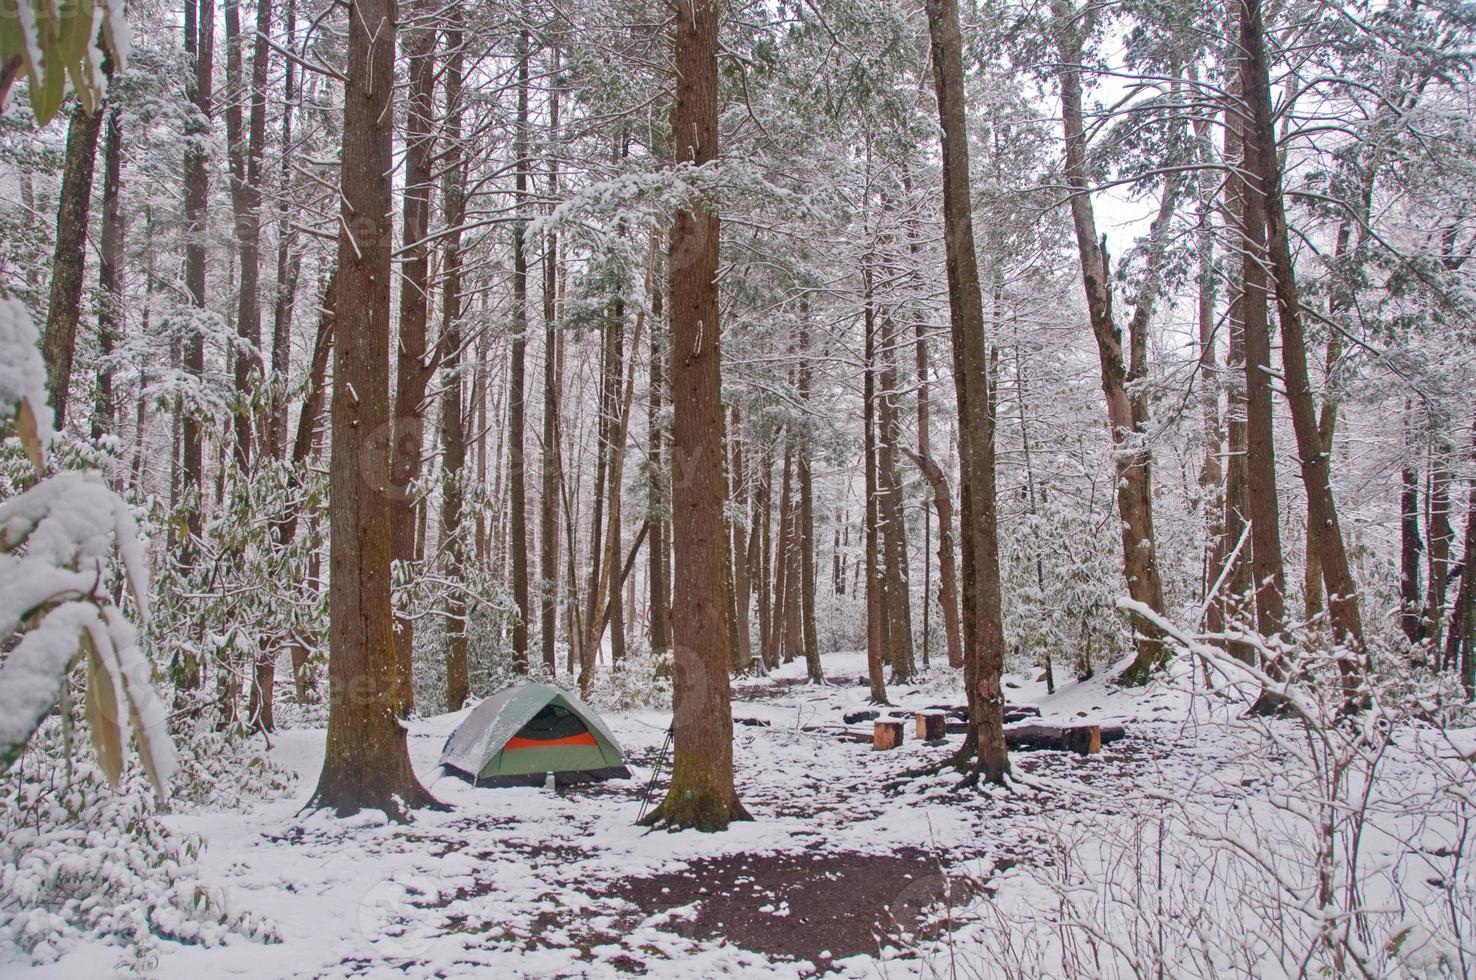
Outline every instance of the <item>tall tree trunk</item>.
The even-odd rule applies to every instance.
[[[440,520],[443,545],[440,554],[445,576],[453,582],[459,577],[468,560],[462,527],[466,446],[460,365],[460,332],[456,322],[459,309],[459,270],[454,270],[445,279],[446,296],[443,317],[449,340],[440,410],[440,424],[444,472]],[[456,711],[463,707],[470,693],[468,654],[466,603],[460,590],[453,588],[447,592],[444,605],[447,635],[445,710]]]
[[[292,205],[287,191],[292,185],[292,164],[294,157],[293,116],[296,97],[296,67],[291,59],[283,59],[283,97],[280,136],[280,167],[278,181],[276,279],[276,290],[273,313],[272,375],[273,381],[270,429],[273,455],[280,459],[287,450],[288,419],[285,392],[288,384],[291,358],[291,331],[296,292],[301,266],[301,255],[295,251],[291,221]],[[294,50],[296,42],[296,0],[286,0],[283,44],[288,51]]]
[[[528,623],[530,618],[525,460],[526,394],[525,366],[528,325],[527,310],[528,265],[524,241],[529,170],[528,123],[529,41],[527,0],[520,7],[522,20],[515,47],[517,63],[517,109],[514,150],[515,164],[515,216],[513,224],[513,268],[512,273],[513,331],[510,368],[509,425],[510,548],[512,587],[517,616],[512,629],[512,646],[514,669],[525,674],[528,668]]]
[[[453,577],[468,561],[462,524],[465,494],[466,431],[460,372],[462,339],[459,322],[463,312],[461,234],[466,208],[466,164],[462,150],[464,42],[459,11],[452,19],[445,36],[448,54],[443,83],[446,109],[444,130],[446,145],[442,183],[443,211],[449,230],[442,244],[442,346],[448,362],[441,406],[441,434],[445,479],[442,499],[441,534],[451,545],[443,550],[445,566]],[[470,695],[466,602],[460,593],[453,590],[446,596],[445,611],[447,623],[446,692],[447,711],[459,711]],[[485,378],[485,365],[479,357],[478,375]],[[485,401],[485,381],[480,396]],[[479,429],[477,439],[485,439]]]
[[[780,500],[778,514],[778,536],[774,552],[773,597],[770,608],[769,637],[764,657],[767,664],[777,667],[781,661],[788,661],[786,628],[789,620],[788,612],[790,555],[791,537],[789,531],[792,521],[792,487],[793,453],[785,434],[786,447],[782,468]]]
[[[1418,644],[1420,638],[1421,562],[1423,547],[1420,535],[1419,516],[1419,480],[1414,461],[1415,449],[1412,438],[1412,408],[1410,399],[1406,398],[1404,405],[1404,460],[1401,466],[1400,523],[1400,627],[1410,645]]]
[[[1200,413],[1204,452],[1198,480],[1204,511],[1206,547],[1201,591],[1206,591],[1216,583],[1219,571],[1217,556],[1222,556],[1224,547],[1223,502],[1221,498],[1223,435],[1219,408],[1220,392],[1220,373],[1215,335],[1216,278],[1213,215],[1217,178],[1207,167],[1197,179],[1198,207],[1196,234],[1197,284],[1197,329]],[[1196,156],[1205,163],[1213,159],[1209,120],[1195,122]],[[1224,610],[1220,603],[1212,602],[1207,611],[1217,616]],[[1223,622],[1215,621],[1208,624],[1210,632],[1219,632]]]
[[[1250,192],[1264,195],[1268,251],[1280,318],[1283,372],[1308,502],[1309,520],[1321,529],[1318,548],[1335,638],[1346,652],[1341,663],[1345,695],[1351,705],[1359,700],[1358,689],[1366,671],[1362,624],[1356,585],[1346,553],[1331,482],[1330,456],[1321,438],[1306,360],[1306,347],[1295,271],[1290,252],[1289,229],[1284,211],[1280,158],[1277,152],[1271,112],[1268,71],[1261,16],[1261,0],[1238,0],[1241,19],[1240,48],[1244,55],[1242,77],[1245,81],[1244,96],[1252,123],[1246,144],[1255,144],[1246,154],[1256,186]]]
[[[865,600],[867,615],[867,656],[870,699],[873,704],[888,704],[882,668],[890,656],[887,606],[881,568],[879,531],[876,388],[876,319],[873,290],[873,274],[869,264],[863,263],[862,270],[865,307],[863,313],[863,455],[865,506],[864,512]]]
[[[338,305],[335,328],[330,485],[329,667],[330,699],[326,753],[312,805],[331,808],[341,815],[372,807],[401,818],[405,809],[434,804],[411,767],[401,709],[390,587],[392,549],[388,493],[391,477],[383,440],[389,431],[389,336],[393,230],[391,224],[393,131],[384,124],[393,106],[396,27],[394,0],[352,0],[349,17],[341,177],[341,220],[338,247],[337,293],[355,300]]]
[[[839,510],[835,512],[832,533],[831,578],[832,594],[837,595],[844,595],[843,557],[842,552],[842,532],[849,515]]]
[[[122,336],[124,311],[123,279],[125,223],[120,210],[121,171],[123,135],[119,108],[111,107],[106,113],[101,237],[98,276],[99,298],[97,320],[100,353],[103,359],[98,370],[92,425],[93,438],[115,431],[117,426],[111,359],[117,340]]]
[[[772,449],[767,449],[763,456],[761,481],[755,504],[755,525],[757,564],[756,599],[761,660],[766,670],[775,668],[778,664],[770,638],[772,623],[772,583],[774,566],[772,539],[773,509],[772,505],[773,475]]]
[[[187,142],[184,164],[184,212],[186,228],[184,279],[192,307],[205,310],[207,244],[208,188],[206,141],[210,131],[213,112],[212,90],[215,16],[214,0],[186,0],[184,27],[187,51],[194,63],[188,94],[195,110],[186,126]],[[203,436],[201,424],[194,411],[186,406],[181,423],[181,497],[186,498],[188,538],[182,550],[184,564],[192,564],[195,538],[201,534],[202,503],[199,497],[203,474]],[[204,342],[199,330],[192,330],[183,345],[183,367],[188,374],[201,379],[204,369]],[[199,682],[186,680],[186,686],[193,686]]]
[[[667,797],[644,821],[707,830],[723,830],[732,820],[749,818],[734,788],[728,640],[730,629],[723,562],[726,532],[723,511],[725,488],[718,289],[719,225],[715,208],[700,206],[677,211],[671,232],[668,257],[672,330],[673,466],[673,537],[675,562],[673,620],[676,653],[673,716],[674,751],[672,777]],[[676,79],[671,128],[677,165],[701,166],[717,158],[717,63],[720,4],[703,0],[678,0],[674,29]]]
[[[650,647],[653,655],[662,656],[670,651],[670,576],[667,562],[668,526],[666,519],[669,503],[665,481],[666,475],[665,450],[666,434],[662,419],[668,346],[663,339],[666,334],[662,304],[663,290],[658,287],[652,291],[652,324],[650,333],[648,403],[648,486],[647,519],[650,525],[648,541],[648,570]]]
[[[609,622],[611,629],[611,664],[624,660],[625,652],[624,613],[618,578],[622,543],[623,497],[623,464],[627,432],[624,421],[628,418],[628,401],[624,408],[616,401],[616,415],[611,421],[610,456],[607,475],[607,514],[601,584],[598,590],[601,608],[608,606],[613,610]],[[616,391],[618,399],[620,388],[619,379],[625,365],[623,304],[620,303],[619,330],[614,338],[616,349]],[[605,624],[602,620],[592,645],[597,649],[602,642]],[[634,366],[633,355],[629,362]]]
[[[895,351],[899,340],[889,313],[880,319],[880,356],[882,367],[879,379],[881,388],[878,407],[878,503],[884,550],[884,574],[888,604],[889,648],[892,669],[891,684],[896,685],[909,683],[915,670],[915,662],[912,629],[910,577],[902,492],[896,461],[900,439],[897,408],[898,376]]]
[[[429,0],[412,0],[402,44],[408,63],[409,86],[405,114],[404,190],[402,196],[402,257],[399,263],[399,304],[394,411],[391,425],[391,513],[393,560],[404,565],[415,561],[419,509],[424,505],[416,485],[421,474],[427,387],[434,368],[428,355],[429,279],[429,214],[433,186],[436,52],[435,8]],[[404,610],[395,610],[396,683],[400,714],[407,717],[414,709],[412,674],[415,622]]]
[[[559,591],[558,497],[560,484],[560,445],[559,394],[561,383],[558,369],[560,341],[556,330],[558,242],[555,232],[549,232],[546,241],[542,288],[544,331],[544,384],[543,399],[540,513],[540,569],[542,580],[540,619],[543,664],[551,677],[556,674],[557,663],[557,615]],[[551,47],[548,137],[548,192],[551,202],[559,198],[559,170],[558,155],[560,91],[556,84],[559,72],[560,49],[556,44]]]
[[[228,365],[233,375],[236,403],[233,409],[232,464],[244,473],[250,467],[253,438],[253,389],[259,381],[260,318],[258,289],[259,269],[259,182],[255,186],[255,208],[250,204],[247,139],[245,134],[241,101],[244,85],[240,11],[237,0],[224,0],[224,20],[226,32],[226,74],[227,96],[224,107],[228,162],[228,184],[232,209],[235,258],[240,267],[235,325],[239,346],[228,352]],[[253,659],[247,710],[247,724],[266,730],[270,719],[266,717],[269,700],[271,661],[277,653],[274,647],[269,653],[262,649]],[[222,714],[234,724],[240,683],[233,670],[227,675]],[[216,485],[223,488],[225,468],[223,459]]]
[[[1247,533],[1249,518],[1247,445],[1247,415],[1245,369],[1244,289],[1241,268],[1232,271],[1227,320],[1228,340],[1224,377],[1226,392],[1225,432],[1226,452],[1222,498],[1221,535],[1217,541],[1211,565],[1211,583],[1224,579],[1208,610],[1207,626],[1216,634],[1228,626],[1246,622],[1253,585],[1251,568],[1254,546]],[[1243,160],[1243,125],[1236,105],[1225,109],[1224,159]],[[1225,224],[1229,228],[1240,226],[1245,188],[1244,180],[1228,181],[1225,196]],[[1228,649],[1238,658],[1247,659],[1253,654],[1244,644],[1228,644]],[[1239,91],[1239,80],[1232,80],[1232,89]]]
[[[1092,331],[1098,348],[1102,386],[1114,451],[1115,479],[1125,577],[1131,598],[1161,615],[1164,610],[1163,590],[1155,553],[1150,466],[1152,458],[1145,444],[1145,406],[1129,391],[1130,367],[1125,361],[1121,333],[1114,318],[1112,289],[1104,243],[1098,236],[1088,182],[1080,64],[1086,27],[1076,21],[1076,13],[1061,0],[1054,0],[1056,38],[1062,62],[1059,79],[1065,141],[1065,176],[1072,193],[1070,205]],[[1168,653],[1159,632],[1146,619],[1134,616],[1137,656],[1119,679],[1126,684],[1143,684]]]
[[[1274,440],[1265,244],[1265,223],[1262,196],[1241,177],[1249,160],[1243,160],[1241,169],[1234,170],[1228,179],[1238,185],[1232,195],[1240,206],[1233,229],[1237,241],[1241,272],[1238,291],[1234,299],[1242,334],[1244,364],[1246,428],[1246,493],[1253,551],[1251,563],[1255,595],[1257,632],[1268,638],[1282,635],[1285,625],[1285,584],[1276,478],[1276,453]],[[1242,148],[1248,152],[1251,142],[1242,140]]]
[[[612,643],[612,663],[623,661],[626,653],[625,604],[621,591],[626,571],[621,564],[623,521],[624,466],[629,438],[629,424],[632,417],[637,361],[635,353],[640,347],[646,319],[645,308],[638,310],[635,317],[629,357],[624,356],[623,304],[616,304],[620,313],[621,329],[616,339],[618,347],[616,386],[617,392],[608,478],[608,521],[606,529],[604,571],[600,592],[606,606],[610,611],[609,621]],[[645,287],[648,298],[655,292],[654,283],[658,242],[653,235],[646,265]],[[620,380],[620,371],[624,371],[624,380]],[[603,621],[598,632],[603,633]]]
[[[79,102],[70,114],[61,187],[58,204],[49,306],[42,347],[47,373],[48,392],[55,415],[56,429],[61,430],[65,426],[77,328],[80,316],[89,214],[98,138],[103,116],[102,110],[89,114]]]
[[[990,782],[1003,782],[1010,766],[1002,728],[1004,702],[1002,680],[1004,652],[996,500],[993,402],[986,365],[982,302],[973,233],[964,91],[963,59],[957,0],[927,0],[931,58],[942,140],[944,233],[956,394],[960,424],[960,452],[962,473],[960,530],[964,552],[965,677],[971,723],[960,758],[972,761],[973,770]]]
[[[733,592],[734,592],[736,647],[734,651],[734,665],[741,671],[747,671],[752,659],[751,625],[750,620],[751,576],[749,538],[753,528],[742,519],[732,521]],[[732,498],[735,508],[746,516],[753,492],[744,459],[743,439],[738,435],[740,420],[737,407],[731,409],[729,434],[732,447]]]
[[[1338,399],[1333,387],[1333,375],[1342,352],[1342,334],[1337,330],[1331,330],[1328,337],[1324,363],[1324,375],[1326,386],[1318,421],[1318,429],[1321,443],[1331,458],[1338,415]],[[1323,611],[1323,596],[1320,540],[1322,536],[1322,530],[1311,517],[1309,511],[1306,541],[1306,560],[1304,568],[1304,604],[1305,618],[1311,620]],[[1345,219],[1340,225],[1335,244],[1334,262],[1346,255],[1351,237],[1350,222]],[[1329,314],[1337,316],[1346,302],[1335,293],[1329,300]],[[1371,183],[1367,189],[1371,197]]]
[[[1444,609],[1450,574],[1450,555],[1454,537],[1450,516],[1450,489],[1451,475],[1448,457],[1452,447],[1443,441],[1430,455],[1427,500],[1428,511],[1427,528],[1429,541],[1427,590],[1420,626],[1420,641],[1428,649],[1432,663],[1437,663],[1441,645]]]
[[[147,357],[139,357],[134,418],[134,457],[131,471],[133,487],[138,488],[144,485],[145,474],[144,433],[147,411],[146,389],[149,375]],[[149,335],[152,316],[152,306],[155,287],[154,225],[152,207],[145,203],[143,210],[144,228],[143,242],[145,254],[143,273],[143,299],[139,330],[145,336]],[[171,442],[170,496],[174,495],[173,464],[177,457],[177,446]],[[171,546],[174,542],[172,528],[165,539]],[[170,357],[172,365],[175,344],[170,344]]]
[[[323,291],[319,320],[309,366],[308,379],[289,460],[289,487],[294,493],[301,488],[303,475],[317,443],[319,425],[326,398],[326,382],[333,346],[332,341],[337,305],[336,270],[330,275]],[[294,538],[300,516],[296,507],[288,508],[278,529],[278,542],[285,544]]]
[[[227,75],[231,96],[225,109],[235,241],[240,268],[236,321],[237,337],[252,351],[237,350],[234,361],[234,380],[239,403],[234,416],[234,460],[243,469],[249,466],[253,439],[252,389],[262,378],[259,350],[261,346],[260,259],[261,162],[264,151],[266,118],[265,107],[272,5],[270,0],[257,0],[251,72],[248,91],[250,110],[244,127],[241,108],[243,64],[241,26],[238,0],[226,0],[224,5],[227,40]]]
[[[1446,638],[1443,662],[1439,665],[1447,670],[1458,666],[1461,680],[1468,701],[1476,698],[1476,570],[1476,524],[1476,477],[1471,477],[1467,487],[1467,516],[1464,537],[1461,582],[1452,612],[1450,625]],[[1470,462],[1476,462],[1476,416],[1472,416]]]
[[[785,574],[785,600],[783,662],[789,663],[802,654],[802,612],[801,573],[802,567],[800,529],[800,505],[798,491],[798,480],[796,476],[787,532],[789,542],[786,548],[787,566]]]
[[[585,597],[584,630],[579,644],[580,664],[579,684],[582,695],[588,698],[593,688],[595,667],[603,634],[600,629],[599,611],[603,605],[601,594],[601,577],[605,552],[603,541],[607,482],[610,455],[613,444],[613,420],[619,387],[618,341],[615,336],[616,325],[624,318],[622,309],[606,319],[601,332],[601,365],[596,436],[595,466],[590,529],[590,560]]]
[[[814,509],[811,461],[813,441],[807,431],[798,448],[796,467],[799,501],[798,528],[800,573],[799,577],[801,636],[809,683],[823,684],[824,676],[820,656],[816,615],[815,590],[816,586]],[[802,308],[799,340],[801,359],[798,368],[798,395],[802,408],[809,410],[813,382],[811,341],[807,308]]]

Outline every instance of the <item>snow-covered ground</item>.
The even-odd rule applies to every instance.
[[[1014,901],[1040,904],[1042,884],[1021,870],[1058,858],[1063,815],[1121,823],[1154,812],[1165,785],[1239,785],[1245,743],[1202,736],[1185,693],[1162,684],[1137,692],[1110,692],[1100,679],[1067,685],[1050,697],[1030,678],[1007,678],[1010,702],[1038,705],[1046,719],[1126,720],[1129,736],[1089,759],[1057,752],[1016,753],[1014,788],[957,789],[957,773],[907,777],[949,750],[912,739],[891,753],[842,737],[842,715],[867,708],[863,655],[826,655],[828,686],[805,685],[802,661],[735,687],[735,755],[740,793],[755,819],[718,834],[653,832],[635,825],[641,798],[670,719],[656,712],[604,713],[626,751],[635,778],[566,790],[477,788],[438,771],[438,749],[465,712],[416,721],[411,727],[411,755],[422,780],[450,810],[417,813],[409,825],[388,824],[377,812],[346,821],[299,811],[313,787],[324,747],[322,730],[284,731],[275,736],[272,757],[300,775],[295,797],[241,811],[169,816],[171,828],[206,838],[200,878],[237,908],[269,917],[282,941],[267,945],[241,940],[213,949],[165,943],[156,968],[158,976],[345,977],[806,976],[829,970],[846,977],[927,975],[961,952],[946,934],[913,929],[916,909],[946,894],[950,908],[983,898],[994,915]],[[0,950],[0,974],[58,977],[106,976],[119,957],[119,949],[96,942],[35,968],[16,950]],[[890,690],[898,711],[963,702],[957,674],[941,671],[919,686]],[[973,963],[984,976],[1008,972]]]

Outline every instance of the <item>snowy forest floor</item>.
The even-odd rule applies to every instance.
[[[940,924],[983,892],[994,896],[1011,868],[1051,860],[1051,823],[1067,812],[1108,820],[1150,801],[1154,786],[1192,771],[1235,770],[1232,756],[1244,746],[1194,733],[1186,696],[1162,684],[1139,692],[1109,692],[1100,679],[1064,686],[1052,697],[1031,679],[1006,678],[1010,702],[1039,705],[1046,720],[1125,720],[1129,736],[1090,758],[1050,751],[1012,753],[1016,787],[959,789],[956,772],[910,778],[906,774],[950,753],[962,736],[949,735],[945,746],[917,742],[909,719],[904,747],[885,753],[842,736],[842,715],[867,708],[863,655],[826,655],[828,687],[805,684],[802,660],[764,678],[735,684],[735,755],[740,795],[755,819],[718,834],[651,832],[634,824],[669,718],[650,711],[603,714],[625,747],[633,778],[559,790],[477,788],[438,770],[437,753],[465,712],[412,723],[410,750],[422,780],[450,811],[417,813],[411,825],[389,824],[376,812],[348,820],[298,812],[312,790],[323,752],[322,730],[283,731],[274,737],[273,759],[300,774],[294,798],[256,805],[250,812],[195,812],[167,817],[172,829],[206,838],[200,877],[236,907],[273,920],[282,942],[211,949],[166,943],[156,968],[160,976],[396,977],[793,976],[830,972],[846,977],[930,975],[955,948],[950,933]],[[0,975],[105,976],[119,956],[118,948],[94,942],[44,967],[29,968],[18,950],[0,950]],[[918,686],[889,692],[898,712],[962,702],[956,673],[939,670]]]

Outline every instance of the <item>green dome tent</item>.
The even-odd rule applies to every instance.
[[[551,771],[561,783],[631,776],[616,738],[594,712],[576,696],[543,684],[527,684],[502,691],[478,704],[448,738],[441,755],[440,764],[479,785],[539,785]]]

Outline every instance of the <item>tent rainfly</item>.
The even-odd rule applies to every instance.
[[[541,785],[550,771],[563,783],[630,776],[617,740],[595,712],[574,695],[543,684],[523,684],[503,691],[479,703],[449,737],[441,754],[440,764],[481,786]]]

